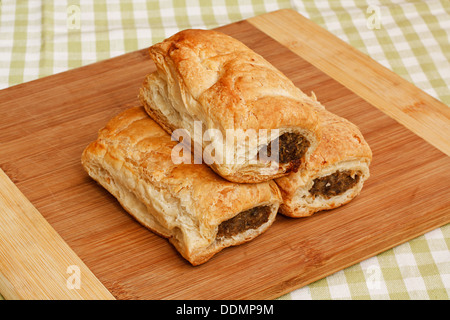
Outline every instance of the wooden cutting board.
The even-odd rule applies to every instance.
[[[349,204],[331,211],[318,213],[309,218],[295,219],[279,216],[268,231],[249,243],[224,250],[204,265],[193,267],[182,258],[167,241],[146,230],[126,213],[112,196],[88,177],[81,167],[80,156],[87,144],[96,138],[97,132],[112,117],[123,110],[138,103],[137,94],[145,75],[155,69],[145,49],[115,58],[13,87],[0,91],[0,166],[4,173],[0,171],[0,291],[6,299],[53,299],[57,298],[100,299],[272,299],[340,270],[450,222],[450,182],[449,108],[352,48],[294,11],[282,10],[218,28],[237,38],[262,55],[288,76],[306,93],[314,91],[318,99],[331,111],[357,124],[373,150],[371,177],[366,183],[361,194]],[[79,267],[80,289],[67,286],[73,265]]]

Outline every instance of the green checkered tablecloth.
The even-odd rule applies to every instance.
[[[350,0],[293,1],[279,0],[159,0],[108,1],[104,0],[28,1],[0,0],[0,89],[88,64],[149,46],[182,29],[189,28],[212,28],[283,8],[292,8],[310,19],[439,100],[450,106],[450,0],[413,1],[401,0],[370,1]],[[446,225],[410,241],[283,296],[279,299],[448,299],[450,295],[450,226]]]

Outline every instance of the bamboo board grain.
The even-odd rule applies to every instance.
[[[280,216],[268,231],[249,243],[224,250],[203,266],[193,267],[181,258],[168,242],[146,230],[129,216],[112,197],[85,174],[80,164],[80,155],[85,146],[96,137],[97,131],[114,115],[137,102],[138,89],[145,75],[154,70],[146,49],[70,71],[2,90],[0,94],[0,167],[111,293],[119,299],[270,299],[312,282],[445,224],[450,221],[450,200],[448,193],[450,174],[450,161],[449,157],[334,79],[274,40],[248,22],[242,21],[219,29],[234,36],[265,57],[289,77],[305,92],[314,91],[319,100],[330,110],[357,124],[375,153],[370,176],[360,196],[347,205],[329,212],[323,212],[304,219],[291,219]],[[366,68],[377,68],[378,64],[372,63]],[[405,94],[399,85],[398,94]],[[263,17],[270,20],[271,13]]]
[[[115,299],[112,295],[40,214],[9,179],[1,169],[0,171],[0,194],[1,220],[0,229],[1,233],[0,250],[0,256],[1,294],[9,299],[19,300],[48,299],[70,300],[87,299]],[[83,286],[78,286],[78,279],[83,280]]]
[[[378,64],[369,57],[338,38],[323,28],[318,28],[316,24],[295,11],[287,9],[274,12],[269,15],[261,15],[248,19],[250,23],[273,38],[334,79],[414,132],[445,153],[450,156],[450,108],[413,85],[390,70]]]

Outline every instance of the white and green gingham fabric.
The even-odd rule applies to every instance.
[[[131,1],[105,0],[28,0],[0,0],[0,89],[147,47],[185,28],[212,28],[283,8],[294,9],[439,100],[450,106],[450,0],[411,1],[401,0],[375,0],[371,1],[349,0],[291,0],[135,0]],[[279,299],[450,299],[450,226],[446,225],[410,241],[283,296]]]

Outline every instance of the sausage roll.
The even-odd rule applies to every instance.
[[[172,151],[177,144],[163,129],[148,116],[143,107],[133,107],[114,117],[99,133],[97,140],[88,145],[82,155],[82,165],[90,176],[117,198],[120,203],[137,221],[157,234],[168,239],[185,259],[193,265],[198,265],[204,263],[223,248],[240,244],[253,239],[266,230],[274,221],[281,199],[281,195],[275,183],[271,181],[254,184],[237,184],[225,180],[213,172],[207,165],[184,162],[176,165],[172,160]],[[193,157],[189,152],[188,157]]]
[[[139,97],[149,115],[169,133],[177,129],[184,129],[192,141],[193,145],[203,151],[203,159],[213,170],[226,179],[234,182],[251,183],[269,180],[299,169],[309,157],[320,141],[320,130],[317,117],[313,110],[311,99],[298,88],[283,74],[261,56],[250,49],[238,40],[217,31],[189,29],[180,32],[165,40],[150,47],[150,56],[158,69],[146,77],[140,90]]]
[[[347,120],[328,111],[317,102],[316,109],[322,128],[322,138],[318,147],[312,155],[304,170],[303,170],[275,180],[282,194],[283,202],[279,211],[286,216],[295,217],[309,216],[318,211],[332,209],[347,203],[359,194],[365,181],[369,176],[369,167],[372,157],[371,150],[357,126]]]

